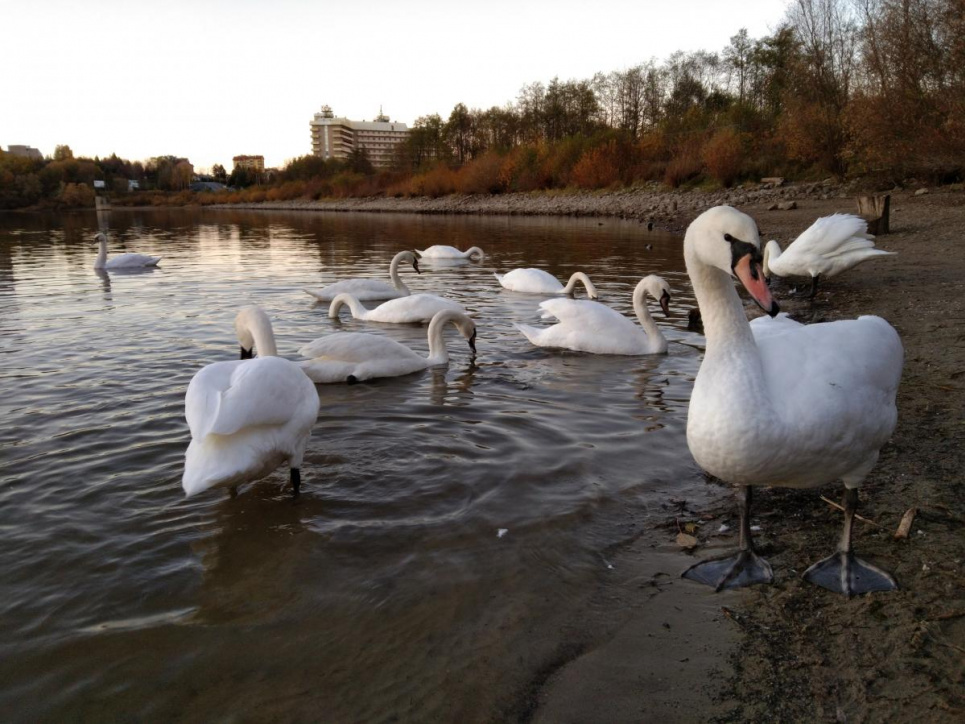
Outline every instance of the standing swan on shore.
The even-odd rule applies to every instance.
[[[833,277],[870,258],[894,253],[875,248],[874,237],[867,233],[867,222],[860,217],[848,214],[834,214],[818,219],[782,252],[779,244],[774,239],[766,243],[763,255],[763,273],[768,280],[773,273],[781,277],[796,276],[810,276],[812,281],[810,296],[815,297],[820,276]]]
[[[366,309],[352,294],[340,294],[332,300],[328,314],[329,318],[338,318],[340,310],[343,306],[348,306],[354,318],[378,322],[399,324],[429,322],[436,313],[443,310],[448,310],[466,314],[465,308],[455,301],[430,294],[416,294],[387,301],[372,309]]]
[[[304,289],[305,292],[320,301],[330,302],[338,295],[344,293],[351,294],[361,301],[367,301],[393,299],[408,296],[411,292],[399,275],[398,270],[399,265],[403,262],[411,263],[416,272],[420,273],[417,256],[411,251],[402,251],[395,255],[391,261],[389,268],[389,274],[392,284],[377,279],[363,278],[353,278],[340,281],[317,290]]]
[[[903,363],[903,348],[895,330],[880,317],[862,316],[857,319],[807,325],[782,320],[753,333],[732,280],[735,275],[757,303],[773,317],[779,311],[764,281],[757,226],[749,216],[727,206],[707,210],[689,226],[683,243],[686,265],[702,315],[707,347],[694,385],[688,413],[687,442],[696,461],[705,471],[737,487],[740,512],[739,549],[735,555],[694,564],[683,576],[722,589],[773,581],[770,565],[753,550],[749,513],[753,485],[812,488],[837,480],[844,481],[844,529],[835,554],[811,566],[803,575],[808,581],[846,595],[897,588],[890,574],[854,556],[850,534],[858,500],[857,490],[878,459],[879,451],[889,438],[897,421],[895,400]]]
[[[565,287],[552,275],[538,268],[521,268],[512,270],[504,275],[493,273],[496,279],[506,290],[525,293],[563,295],[571,295],[574,291],[577,282],[581,282],[585,288],[589,298],[594,299],[598,298],[597,290],[586,274],[578,271],[572,274]]]
[[[513,324],[536,346],[573,350],[597,354],[630,355],[663,354],[667,352],[667,341],[647,309],[645,298],[646,293],[658,300],[665,315],[669,313],[670,288],[666,280],[656,275],[649,275],[638,283],[633,293],[633,307],[640,325],[634,324],[630,319],[601,303],[587,300],[551,299],[540,303],[543,318],[557,318],[559,322],[545,329],[519,324]]]
[[[322,384],[342,382],[353,383],[381,377],[401,376],[427,368],[447,365],[449,361],[448,349],[443,334],[446,325],[451,322],[469,343],[472,354],[476,353],[475,343],[476,333],[475,323],[465,314],[444,309],[435,314],[428,328],[429,356],[424,357],[396,341],[378,335],[363,333],[335,333],[311,342],[298,351],[309,360],[301,363],[301,368],[312,381]]]
[[[137,253],[126,253],[117,255],[107,260],[107,238],[104,233],[100,232],[94,236],[94,243],[99,243],[100,247],[93,268],[99,270],[105,269],[110,270],[156,267],[161,258]]]
[[[234,495],[238,485],[265,477],[287,460],[290,468],[290,479],[294,497],[300,493],[300,467],[319,408],[319,399],[314,385],[297,364],[278,357],[270,320],[258,306],[246,306],[239,311],[235,320],[236,335],[241,346],[241,360],[218,362],[203,367],[191,380],[185,398],[185,415],[193,438],[186,452],[182,486],[189,497],[212,487],[228,487]],[[251,359],[256,347],[260,357]]]
[[[481,261],[484,257],[483,251],[478,247],[474,246],[463,252],[454,247],[445,245],[433,245],[424,250],[416,250],[416,253],[420,255],[420,258],[433,259],[472,259],[477,256],[476,260]]]

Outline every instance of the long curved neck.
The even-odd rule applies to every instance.
[[[659,352],[664,352],[667,348],[667,343],[666,339],[659,328],[653,320],[646,303],[645,297],[646,291],[643,283],[639,283],[635,289],[633,295],[633,308],[638,319],[649,340]]]
[[[106,237],[100,235],[99,242],[99,251],[94,264],[94,269],[101,269],[105,267],[107,255],[107,246]]]
[[[431,365],[438,365],[447,364],[449,360],[449,355],[447,345],[444,336],[444,330],[446,325],[454,320],[456,313],[452,312],[442,312],[435,315],[430,322],[428,329],[428,335],[429,351],[428,360]]]
[[[398,290],[405,293],[406,295],[410,294],[410,290],[401,278],[398,271],[399,266],[404,257],[404,254],[397,254],[391,261],[389,269],[389,274],[394,287]]]
[[[598,297],[597,292],[595,287],[587,275],[582,272],[574,272],[571,276],[566,286],[563,290],[563,293],[567,294],[571,294],[575,288],[577,282],[581,282],[585,288],[588,295],[593,298]]]
[[[474,256],[478,256],[481,260],[484,256],[484,252],[478,247],[474,246],[463,252],[463,257],[471,259]]]
[[[770,277],[772,273],[772,266],[780,257],[782,252],[780,247],[776,240],[770,240],[765,246],[763,254],[763,272],[766,277]]]
[[[255,348],[260,357],[273,356],[278,356],[275,338],[271,324],[267,316],[262,315],[251,318],[248,323],[248,329],[254,341]]]
[[[348,306],[352,313],[353,317],[360,319],[364,319],[369,311],[361,303],[357,298],[347,293],[343,293],[336,296],[331,302],[328,314],[329,318],[338,318],[340,309],[343,305]]]

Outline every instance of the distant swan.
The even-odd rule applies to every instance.
[[[607,306],[596,301],[564,299],[550,299],[540,303],[544,318],[557,318],[559,322],[547,328],[540,328],[519,324],[514,325],[536,346],[567,349],[598,354],[629,355],[662,354],[667,352],[667,340],[653,320],[646,306],[645,293],[658,300],[665,314],[669,313],[670,285],[660,276],[649,275],[638,283],[633,293],[633,307],[641,326]]]
[[[294,495],[298,495],[300,487],[300,470],[309,438],[319,410],[319,400],[315,386],[297,364],[277,356],[273,332],[267,315],[257,305],[241,308],[235,319],[236,333],[241,346],[241,360],[218,362],[203,367],[191,380],[185,398],[185,415],[193,438],[186,452],[182,485],[187,497],[214,487],[227,487],[234,493],[238,485],[265,477],[287,460],[290,467],[290,480]],[[251,360],[255,347],[260,357]]]
[[[378,335],[362,333],[335,333],[311,342],[299,350],[299,354],[310,359],[300,364],[304,373],[316,383],[358,382],[375,378],[401,376],[431,367],[447,365],[449,360],[448,350],[443,334],[445,324],[452,323],[468,341],[473,354],[475,354],[476,324],[466,315],[448,310],[435,313],[428,327],[429,355],[424,357],[398,342]]]
[[[688,228],[683,245],[686,265],[702,315],[706,339],[706,350],[695,381],[688,410],[687,443],[697,463],[707,472],[737,487],[740,519],[737,553],[721,558],[702,561],[685,570],[684,577],[721,589],[773,581],[771,566],[754,551],[750,523],[751,492],[754,486],[812,488],[840,479],[845,485],[843,531],[835,554],[811,566],[804,574],[805,580],[846,595],[897,588],[891,575],[853,555],[852,524],[858,501],[857,490],[878,460],[880,448],[889,440],[898,419],[895,401],[903,364],[903,348],[897,333],[884,319],[873,316],[803,326],[787,318],[749,322],[732,280],[735,275],[766,313],[777,316],[778,309],[763,279],[759,234],[753,219],[726,205],[705,211]]]
[[[317,290],[304,289],[305,292],[318,300],[327,302],[332,300],[338,295],[344,293],[351,294],[361,301],[368,301],[390,299],[408,296],[411,292],[399,275],[398,270],[399,265],[403,262],[411,263],[416,272],[420,272],[416,255],[411,251],[402,251],[395,255],[391,261],[389,268],[389,273],[392,285],[378,279],[362,278],[353,278],[340,281]]]
[[[467,314],[463,306],[452,300],[430,294],[416,294],[387,301],[372,309],[366,309],[352,294],[339,294],[331,303],[328,314],[329,318],[338,318],[340,309],[348,305],[354,318],[369,321],[400,324],[429,322],[438,311],[447,310]]]
[[[572,274],[565,287],[552,275],[540,269],[534,268],[520,268],[512,270],[504,275],[494,273],[495,277],[504,288],[516,292],[546,294],[572,294],[578,281],[582,282],[590,299],[596,299],[598,295],[595,287],[586,274],[578,271]]]
[[[420,257],[428,259],[471,259],[476,256],[481,261],[484,257],[484,252],[478,247],[474,246],[463,252],[454,247],[445,245],[434,245],[424,250],[416,250]]]
[[[874,236],[867,234],[867,222],[860,217],[849,214],[835,214],[820,218],[791,243],[783,253],[777,241],[771,240],[766,244],[763,255],[763,273],[768,279],[773,274],[783,277],[794,276],[810,276],[812,280],[811,297],[815,296],[820,276],[832,277],[866,260],[878,256],[895,254],[875,248]]]
[[[137,253],[126,253],[117,255],[107,260],[107,236],[103,233],[97,233],[94,238],[94,242],[100,245],[99,251],[94,264],[94,269],[105,269],[110,270],[140,268],[157,266],[161,258]]]

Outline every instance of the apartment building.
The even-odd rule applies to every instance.
[[[409,131],[406,124],[390,121],[389,117],[380,112],[374,121],[355,121],[342,117],[335,117],[331,108],[325,104],[310,123],[313,155],[326,159],[347,159],[356,148],[364,150],[369,161],[377,168],[385,168],[391,166],[394,156],[396,146],[407,138]]]
[[[250,169],[258,173],[264,172],[264,157],[260,155],[240,155],[233,157],[233,162],[234,168],[243,168]]]

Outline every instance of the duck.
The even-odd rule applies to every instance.
[[[416,252],[421,258],[430,259],[439,259],[443,260],[448,259],[474,259],[481,261],[484,257],[483,250],[476,246],[471,247],[465,251],[461,251],[453,246],[443,245],[433,245],[424,250],[416,250]]]
[[[597,354],[634,355],[666,354],[668,342],[648,312],[645,300],[647,294],[658,300],[665,315],[669,313],[670,287],[666,280],[656,275],[650,275],[640,280],[633,293],[633,307],[639,321],[639,326],[623,315],[602,303],[587,300],[551,299],[540,303],[543,319],[556,318],[558,323],[546,328],[539,328],[521,324],[513,324],[535,346],[572,350]]]
[[[261,479],[287,461],[293,497],[299,496],[304,454],[319,411],[319,400],[316,387],[297,364],[278,356],[270,319],[259,306],[245,306],[236,314],[235,331],[241,347],[240,359],[212,363],[199,370],[189,383],[185,397],[185,414],[192,438],[186,452],[182,486],[187,497],[218,487],[228,488],[233,498],[239,485]],[[256,348],[259,356],[253,357]]]
[[[502,287],[508,290],[516,292],[540,294],[569,295],[573,293],[577,283],[582,283],[590,299],[598,298],[597,290],[587,275],[579,271],[572,274],[565,286],[549,273],[537,268],[519,268],[509,271],[504,276],[494,272],[495,277]]]
[[[301,348],[298,354],[309,359],[300,363],[303,371],[313,382],[321,384],[347,382],[351,384],[377,378],[401,376],[432,367],[446,366],[449,361],[449,354],[443,334],[446,324],[452,324],[468,342],[473,355],[475,355],[476,326],[472,319],[463,313],[447,309],[436,312],[428,326],[429,356],[424,357],[396,341],[377,335],[365,333],[336,333],[318,339]]]
[[[161,258],[138,253],[126,253],[117,255],[109,259],[107,257],[107,237],[104,233],[100,232],[94,236],[94,243],[99,243],[100,247],[93,268],[97,270],[114,270],[153,267],[157,266]]]
[[[839,213],[818,219],[783,251],[776,240],[767,241],[763,254],[763,270],[765,278],[770,279],[772,275],[784,277],[793,276],[809,276],[812,281],[810,297],[815,297],[820,277],[833,277],[869,259],[895,253],[875,248],[874,236],[867,233],[867,222],[859,216]]]
[[[372,309],[366,309],[357,298],[344,292],[333,299],[329,308],[328,316],[336,320],[343,305],[350,309],[354,318],[369,321],[398,324],[430,322],[435,314],[443,309],[467,314],[465,308],[455,301],[431,294],[415,294],[400,298],[386,301]]]
[[[804,326],[787,318],[749,323],[732,277],[736,277],[763,311],[776,318],[780,311],[765,281],[758,228],[751,217],[726,205],[705,211],[688,227],[683,244],[686,266],[702,316],[707,346],[692,391],[687,420],[687,444],[695,460],[706,472],[736,487],[740,522],[737,552],[695,564],[682,573],[687,578],[720,590],[773,581],[771,565],[755,552],[750,527],[751,492],[757,485],[812,489],[838,480],[844,483],[844,527],[835,553],[809,567],[803,576],[808,581],[846,596],[898,588],[891,574],[855,556],[852,544],[852,523],[858,504],[858,490],[878,460],[880,450],[892,434],[897,421],[896,396],[903,366],[903,345],[891,324],[876,315]]]
[[[330,302],[338,295],[344,293],[351,294],[361,301],[368,301],[392,299],[409,296],[412,292],[399,275],[398,268],[403,262],[411,263],[416,273],[421,273],[418,264],[418,259],[412,251],[401,251],[394,256],[390,263],[389,274],[392,285],[378,279],[362,278],[353,278],[340,281],[317,290],[303,289],[306,293],[314,297],[319,301]]]

